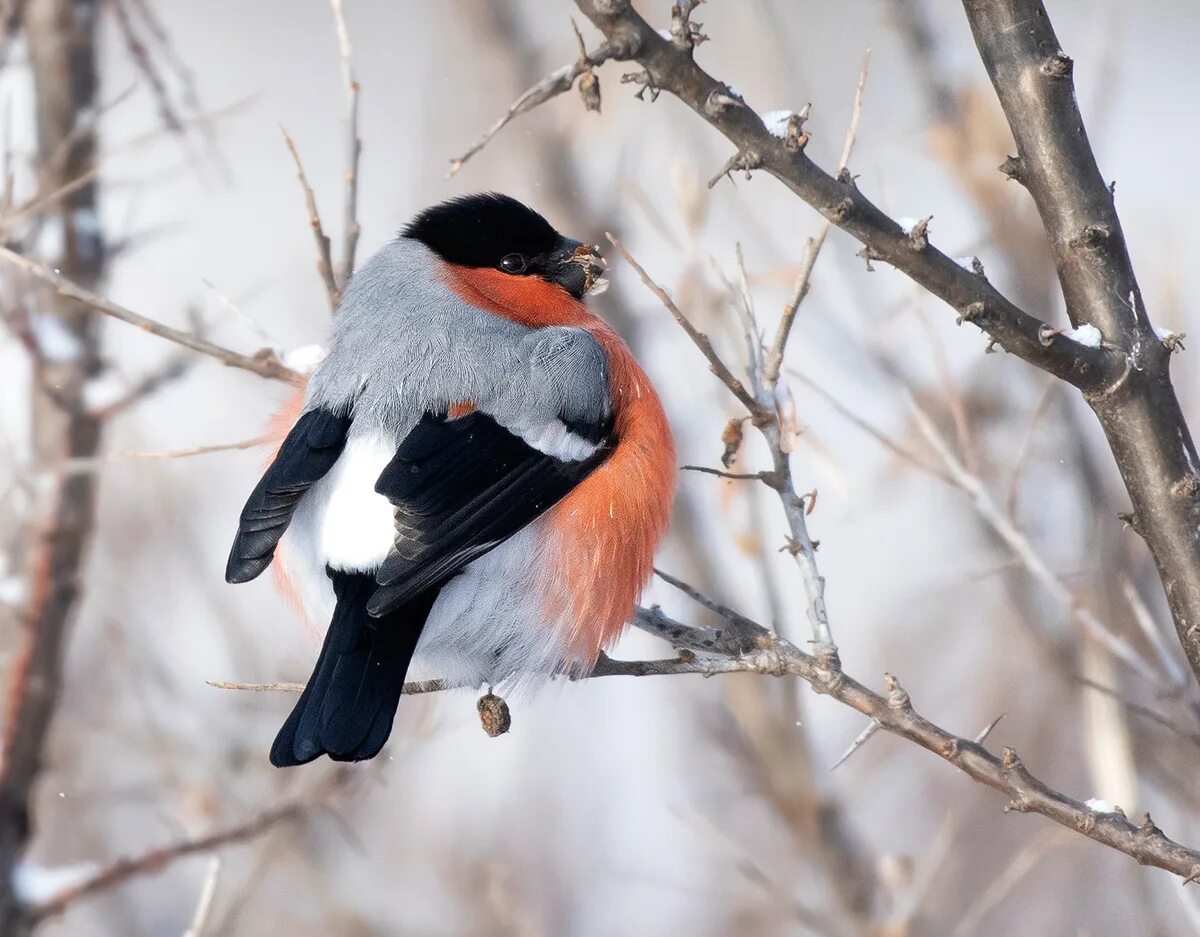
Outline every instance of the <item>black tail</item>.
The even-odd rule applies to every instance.
[[[366,761],[379,753],[390,733],[408,666],[438,590],[431,589],[377,620],[369,616],[366,605],[378,585],[373,574],[330,572],[337,602],[315,669],[293,711],[277,735],[270,754],[271,763],[278,767],[300,765],[325,754],[338,761]]]

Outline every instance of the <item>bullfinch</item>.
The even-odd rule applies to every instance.
[[[329,621],[314,672],[272,746],[271,762],[279,767],[303,764],[325,754],[338,761],[367,760],[379,753],[389,734],[413,655],[442,676],[470,685],[534,682],[554,675],[585,673],[621,633],[652,573],[653,552],[668,523],[676,470],[673,441],[659,398],[623,340],[582,303],[602,272],[598,251],[561,235],[539,214],[508,196],[485,194],[458,198],[425,210],[353,274],[334,318],[327,353],[280,421],[277,453],[244,506],[225,574],[231,584],[252,580],[276,560],[277,579],[314,622]]]

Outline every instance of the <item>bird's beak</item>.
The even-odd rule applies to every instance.
[[[598,245],[587,245],[564,237],[556,254],[556,262],[552,267],[550,278],[561,285],[570,293],[577,298],[601,292],[607,287],[607,281],[603,278],[607,265],[600,253]]]

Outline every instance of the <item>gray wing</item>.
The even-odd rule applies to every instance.
[[[397,542],[376,574],[379,587],[367,606],[372,616],[381,616],[427,590],[445,583],[467,564],[490,551],[550,509],[605,461],[616,444],[608,388],[607,363],[602,350],[583,330],[555,330],[558,334],[537,336],[533,344],[525,410],[493,415],[479,411],[451,420],[443,413],[427,413],[402,443],[375,486],[395,507]]]

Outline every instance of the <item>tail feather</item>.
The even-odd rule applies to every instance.
[[[368,616],[367,603],[377,586],[372,574],[331,572],[337,603],[316,666],[301,697],[281,729],[271,749],[270,762],[279,767],[303,764],[325,754],[338,761],[368,760],[378,754],[390,734],[406,673],[422,629],[438,590],[425,592],[379,620]]]

